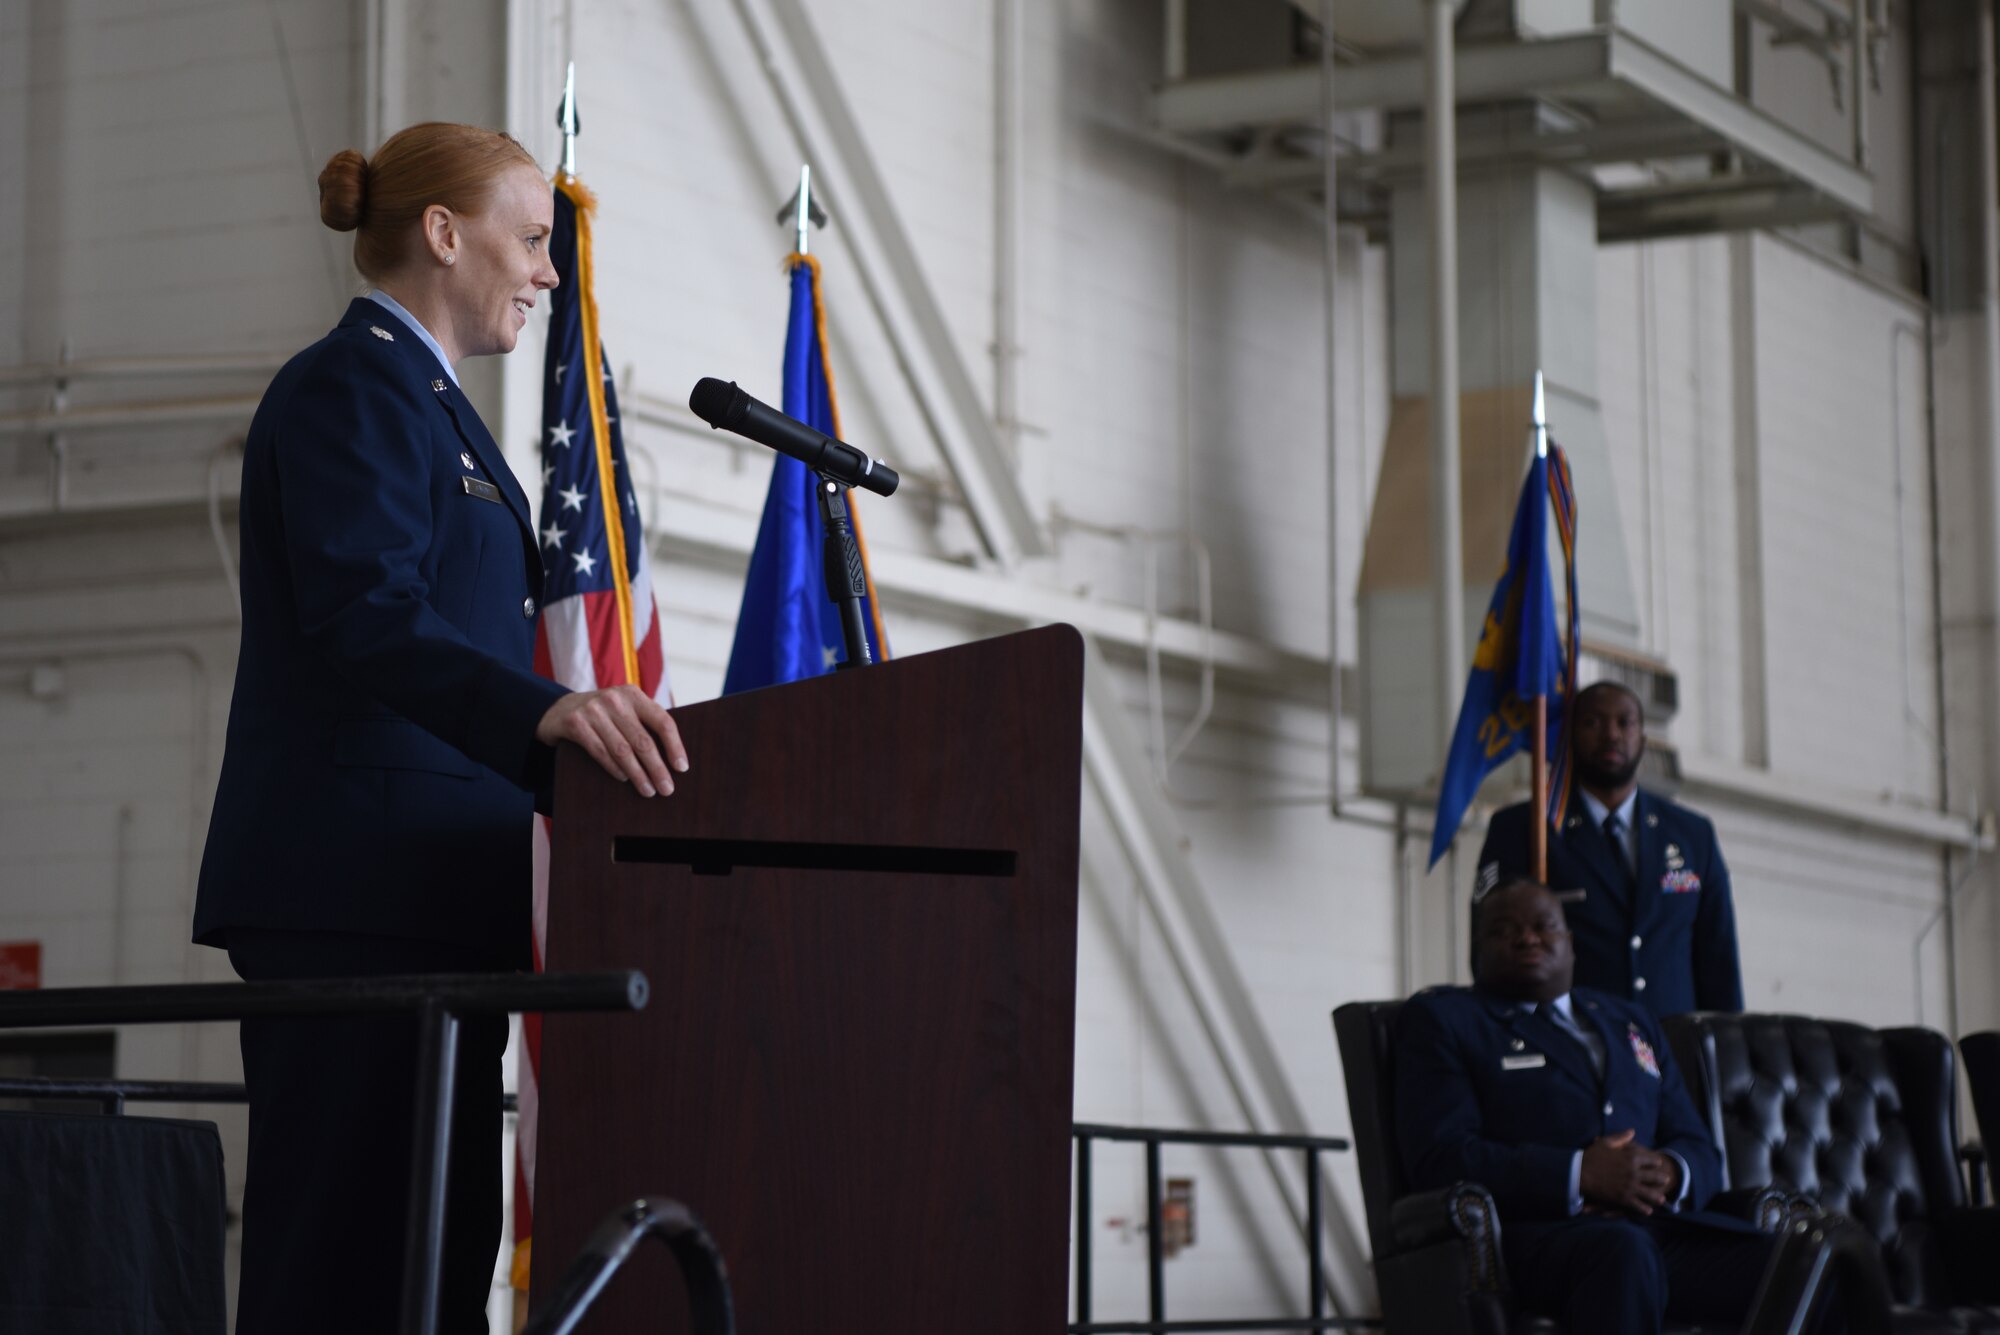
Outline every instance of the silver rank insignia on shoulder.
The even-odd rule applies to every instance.
[[[377,325],[371,325],[370,330],[375,336],[386,341],[394,342],[394,335],[385,329]]]
[[[434,392],[441,393],[445,392],[446,386],[444,380],[440,379],[434,379],[431,383]]]
[[[468,470],[474,470],[476,466],[474,459],[470,456],[469,452],[462,451],[459,456],[464,467]]]
[[[1479,869],[1474,886],[1473,899],[1476,904],[1498,886],[1500,873],[1498,861],[1485,864]]]

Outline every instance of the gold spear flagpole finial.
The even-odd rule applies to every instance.
[[[562,174],[574,178],[576,171],[575,143],[579,128],[575,94],[575,68],[572,60],[567,66],[564,92],[558,115],[558,124],[563,134]]]

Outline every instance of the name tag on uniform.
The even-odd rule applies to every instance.
[[[501,493],[493,483],[469,476],[463,476],[461,480],[465,494],[485,500],[497,503],[501,502]]]
[[[1555,892],[1555,898],[1561,903],[1568,904],[1584,902],[1587,898],[1587,889],[1583,888]]]
[[[1503,1071],[1534,1069],[1545,1067],[1547,1058],[1542,1053],[1525,1053],[1517,1055],[1504,1056],[1501,1061]]]

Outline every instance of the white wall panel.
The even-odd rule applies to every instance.
[[[1614,246],[1599,250],[1599,376],[1620,512],[1612,519],[1625,527],[1645,648],[1670,662],[1680,678],[1681,706],[1670,733],[1682,746],[1740,759],[1743,753],[1737,601],[1741,576],[1736,549],[1732,393],[1726,241],[1711,240]],[[1578,526],[1604,521],[1580,514]]]
[[[1161,609],[1192,611],[1191,542],[1212,553],[1217,625],[1310,654],[1326,651],[1328,468],[1340,485],[1344,662],[1357,659],[1350,599],[1387,420],[1388,258],[1351,235],[1343,246],[1338,456],[1326,459],[1319,236],[1311,220],[1220,182],[1135,134],[1157,73],[1159,7],[1111,0],[1025,5],[1020,472],[1057,549],[1026,576],[1133,606],[1146,601],[1146,551],[1157,543]],[[0,17],[0,359],[215,351],[292,351],[330,324],[357,281],[315,216],[310,180],[327,154],[356,140],[361,74],[356,10],[295,0],[162,4],[35,0]],[[235,645],[216,555],[197,509],[209,453],[241,424],[77,439],[77,494],[100,504],[174,503],[167,519],[9,524],[0,538],[0,932],[51,941],[51,983],[228,976],[221,956],[185,946],[188,879],[205,821]],[[1919,805],[1935,803],[1936,746],[1923,374],[1903,303],[1786,243],[1755,245],[1762,516],[1775,770]],[[657,535],[719,513],[748,542],[769,475],[763,451],[639,419],[638,396],[682,400],[697,377],[718,374],[776,401],[790,237],[771,217],[793,184],[800,155],[727,0],[592,0],[573,23],[583,112],[582,177],[598,194],[599,297],[649,529]],[[1187,849],[1314,1132],[1342,1135],[1349,1119],[1326,1014],[1340,1001],[1397,992],[1406,958],[1443,958],[1400,939],[1399,868],[1423,855],[1377,825],[1326,818],[1332,732],[1321,699],[1227,683],[1171,778]],[[1707,240],[1604,249],[1596,255],[1599,376],[1618,510],[1630,553],[1646,646],[1670,660],[1684,689],[1671,737],[1686,750],[1744,758],[1734,384],[1726,242]],[[994,321],[993,34],[989,0],[817,0],[808,7],[973,382],[990,394]],[[1734,806],[1712,808],[1735,874],[1751,1004],[1886,1022],[1941,1020],[1941,941],[1919,937],[1940,903],[1936,850]],[[1086,809],[1076,1113],[1091,1120],[1236,1128],[1243,1120],[1102,812]],[[911,472],[903,496],[864,504],[871,546],[963,558],[977,546],[857,273],[835,179],[835,225],[818,235],[846,433]],[[417,4],[409,60],[453,65],[405,99],[412,113],[500,118],[549,163],[566,16],[562,0],[514,0],[504,86],[492,31],[450,48],[463,6]],[[1204,1155],[1181,1160],[1199,1180],[1201,1243],[1168,1268],[1175,1315],[1285,1309],[1302,1284],[1262,1162]],[[722,682],[740,597],[741,561],[665,557],[655,571],[677,697],[711,699]],[[1096,1178],[1100,1317],[1143,1307],[1142,1191],[1134,1162],[1105,1150]],[[481,369],[510,458],[532,481],[540,373],[538,330],[511,360]],[[236,1058],[229,1034],[167,1030],[127,1038],[128,1073],[228,1078]],[[998,624],[888,602],[889,637],[902,656],[996,631]],[[46,495],[44,441],[0,441],[0,494],[18,515]],[[29,698],[12,664],[75,657],[66,713]],[[1134,733],[1151,731],[1144,671],[1125,658],[1114,668]],[[1193,716],[1193,675],[1172,669],[1161,706],[1170,739]],[[272,18],[283,25],[308,151],[301,152]],[[1351,1209],[1360,1199],[1347,1161],[1336,1167]]]
[[[1937,803],[1937,709],[1926,403],[1928,391],[1921,309],[1791,244],[1756,242],[1758,452],[1763,480],[1760,538],[1765,568],[1772,767],[1921,807]],[[1674,665],[1683,686],[1682,714],[1668,734],[1682,746],[1725,756],[1742,755],[1736,503],[1726,242],[1709,240],[1605,248],[1600,254],[1600,365],[1620,506],[1634,558],[1645,646]]]
[[[1926,373],[1921,355],[1903,355],[1899,325],[1921,334],[1919,311],[1793,248],[1765,243],[1758,248],[1760,408],[1771,698],[1772,766],[1781,772],[1824,775],[1921,806],[1937,801],[1935,652],[1932,637],[1928,466],[1924,449]]]
[[[242,351],[297,346],[327,325],[350,289],[350,275],[332,263],[338,242],[318,224],[314,178],[326,157],[351,139],[354,16],[350,7],[297,0],[154,4],[80,0],[26,6],[27,116],[21,138],[11,142],[7,172],[31,183],[11,224],[25,236],[24,353],[35,360],[53,360],[66,339],[74,356]],[[278,58],[280,33],[290,60],[290,83]]]

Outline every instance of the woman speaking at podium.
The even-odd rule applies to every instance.
[[[322,221],[355,234],[354,261],[373,289],[353,302],[332,332],[291,359],[268,387],[246,438],[240,510],[242,638],[221,775],[201,870],[194,940],[224,949],[245,980],[512,970],[529,966],[532,809],[549,787],[554,743],[571,740],[645,795],[669,793],[687,758],[667,711],[632,687],[571,694],[531,669],[542,571],[531,506],[456,380],[462,359],[511,352],[537,298],[558,282],[544,249],[552,226],[552,191],[529,153],[507,135],[462,125],[423,123],[392,136],[373,157],[336,153],[319,177]],[[244,1021],[240,1039],[251,1108],[237,1335],[393,1330],[399,1309],[415,1081],[417,1023],[397,1018]],[[480,1333],[501,1227],[500,1104],[504,1017],[463,1022],[439,1330]]]

